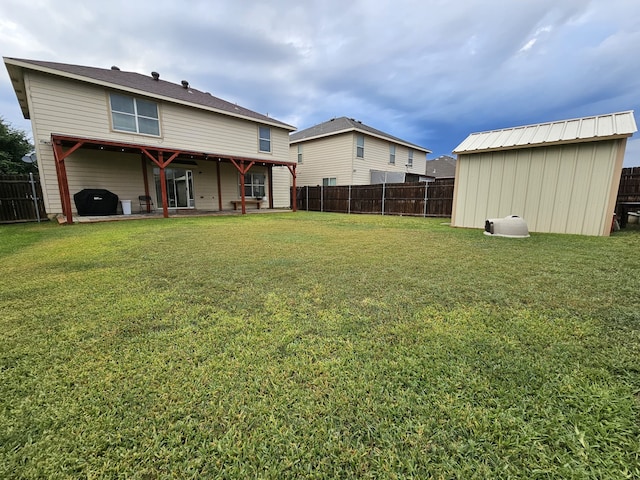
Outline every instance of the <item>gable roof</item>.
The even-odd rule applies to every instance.
[[[426,163],[426,175],[431,176],[438,178],[449,177],[455,177],[456,159],[447,155],[443,155],[433,160],[428,160]]]
[[[292,131],[295,127],[214,96],[209,93],[194,89],[185,82],[181,85],[155,78],[151,75],[145,75],[133,72],[122,71],[116,67],[107,69],[51,62],[4,57],[4,61],[25,118],[30,118],[24,82],[24,70],[31,70],[98,85],[135,94],[142,95],[169,102],[181,104],[239,118],[248,119]]]
[[[431,151],[423,147],[411,143],[378,130],[352,118],[348,118],[344,117],[333,118],[327,121],[303,130],[290,134],[290,144],[294,144],[300,142],[354,131],[390,141],[394,143],[402,145],[427,153],[431,153]]]
[[[628,137],[637,131],[633,111],[625,111],[616,113],[530,125],[470,134],[452,153],[460,154],[475,152],[509,149],[521,147],[531,147],[555,144],[561,144]]]

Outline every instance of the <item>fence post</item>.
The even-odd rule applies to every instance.
[[[306,189],[306,211],[309,211],[309,190],[308,192],[309,187],[307,184]]]
[[[349,185],[348,188],[348,213],[349,215],[351,211],[350,207],[351,197],[351,185]]]
[[[385,195],[386,183],[383,183],[382,194],[382,214],[384,217],[385,207]],[[386,172],[385,175],[386,177]]]
[[[320,190],[321,195],[320,204],[321,210],[319,211],[323,212],[323,204],[324,196],[323,189],[324,185],[321,185]]]
[[[425,182],[425,186],[424,203],[424,217],[428,216],[427,215],[427,208],[428,194],[428,190],[429,182]]]
[[[40,223],[41,222],[39,210],[38,200],[36,192],[35,181],[33,175],[30,171],[29,176],[29,181],[31,185],[32,195],[32,197],[37,218],[38,223]]]

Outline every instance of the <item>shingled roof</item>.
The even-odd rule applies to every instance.
[[[123,71],[116,67],[108,69],[51,62],[4,57],[4,61],[25,118],[30,118],[24,85],[23,70],[32,70],[125,91],[132,93],[212,111],[240,118],[244,118],[293,131],[295,127],[279,121],[275,119],[221,99],[210,94],[193,88],[184,80],[181,85],[156,78],[153,74],[145,75],[139,73]]]
[[[327,121],[306,129],[290,134],[290,144],[293,144],[308,140],[314,139],[355,131],[373,136],[428,153],[432,153],[428,149],[393,136],[369,126],[353,118],[348,118],[344,117],[333,118]]]

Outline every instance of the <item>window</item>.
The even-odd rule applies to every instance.
[[[408,152],[408,161],[407,166],[412,167],[413,165],[413,149],[409,149]]]
[[[298,144],[297,147],[297,161],[300,165],[303,161],[302,152],[302,144]]]
[[[395,164],[396,162],[396,146],[392,144],[391,144],[389,148],[390,155],[389,159],[389,163],[391,164]]]
[[[110,93],[110,99],[113,129],[120,131],[160,136],[158,108],[157,103],[141,99],[113,93]]]
[[[249,197],[262,198],[265,196],[265,174],[246,173],[245,176],[245,197]]]
[[[359,158],[364,158],[364,135],[357,135],[357,142],[356,157]]]
[[[336,186],[337,184],[335,176],[330,178],[323,178],[323,186]]]
[[[265,127],[259,126],[259,152],[271,152],[271,131],[269,127]]]

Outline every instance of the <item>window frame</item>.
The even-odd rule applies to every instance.
[[[259,125],[258,128],[258,151],[261,153],[272,153],[271,127]],[[263,149],[263,142],[268,142],[268,150]],[[268,132],[268,137],[263,137],[263,131]]]
[[[408,159],[407,166],[412,167],[413,167],[413,156],[414,150],[410,148],[408,150]]]
[[[365,136],[362,134],[357,134],[356,137],[356,158],[359,158],[364,159],[365,140]],[[361,146],[360,143],[360,139],[361,141]]]
[[[116,92],[109,92],[109,109],[111,116],[111,127],[113,131],[118,132],[159,137],[161,136],[160,119],[160,112],[159,103],[154,101]],[[122,97],[120,98],[131,100],[133,107],[133,112],[115,109],[113,103],[114,97]],[[116,119],[119,116],[125,116],[132,119],[136,130],[123,128],[116,125]],[[155,107],[156,118],[154,117],[140,113],[142,105],[138,106],[138,102],[144,102]],[[141,120],[148,122],[155,122],[157,125],[157,134],[155,131],[151,133],[146,131],[141,131]]]
[[[323,187],[330,186],[337,186],[337,177],[327,177],[323,178]]]
[[[263,173],[252,172],[248,172],[244,174],[245,184],[244,182],[245,194],[245,198],[264,198],[266,195],[266,175]],[[239,195],[242,196],[240,177],[241,173],[238,173],[238,185]],[[247,195],[247,189],[250,189],[250,195]]]
[[[389,164],[394,165],[396,164],[396,145],[394,144],[390,144],[389,147]]]
[[[297,146],[297,162],[298,164],[302,164],[303,162],[303,150],[302,145],[300,142]]]

